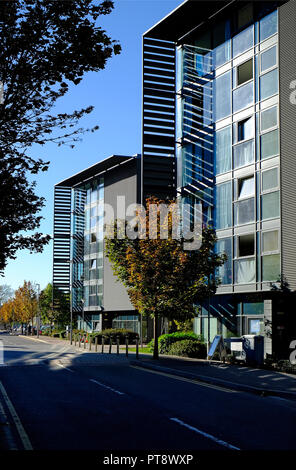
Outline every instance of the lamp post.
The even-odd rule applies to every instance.
[[[40,296],[40,284],[36,284],[37,286],[37,314],[36,318],[37,322],[37,338],[39,338],[40,322],[40,300],[39,302]]]
[[[81,299],[82,307],[82,328],[84,331],[84,300],[85,302],[84,298]]]

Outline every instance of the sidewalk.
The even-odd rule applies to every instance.
[[[170,357],[161,355],[159,360],[157,361],[148,356],[140,354],[140,360],[130,360],[131,365],[167,373],[207,383],[218,385],[227,388],[253,393],[262,396],[275,396],[287,399],[296,400],[296,375],[288,374],[261,369],[256,369],[243,366],[230,365],[217,362],[211,362],[204,360]]]

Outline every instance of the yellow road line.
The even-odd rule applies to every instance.
[[[27,336],[21,336],[22,338],[31,340],[36,341],[42,342],[48,344],[50,344],[50,342],[36,338],[31,337]]]
[[[191,383],[197,385],[215,389],[221,391],[228,393],[236,393],[236,391],[234,390],[229,389],[210,384],[196,380],[190,379],[183,377],[178,376],[164,372],[157,371],[140,367],[141,366],[130,366],[130,367],[144,371],[160,375],[169,377],[178,380]]]
[[[15,409],[7,394],[7,393],[1,381],[0,382],[0,390],[2,394],[8,409],[11,415],[18,432],[25,450],[33,450],[33,448],[29,438],[25,430]]]

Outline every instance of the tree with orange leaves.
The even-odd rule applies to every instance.
[[[154,197],[146,199],[146,211],[137,214],[138,220],[138,230],[142,234],[138,237],[127,237],[125,233],[118,234],[122,229],[122,222],[117,220],[114,230],[114,236],[108,236],[106,240],[106,254],[112,266],[114,273],[127,289],[130,300],[141,315],[148,314],[154,319],[154,351],[153,358],[158,360],[158,325],[160,317],[182,321],[195,317],[195,304],[200,304],[216,292],[219,281],[216,274],[218,269],[226,260],[226,256],[215,253],[216,236],[214,230],[205,226],[202,231],[202,239],[199,249],[189,250],[184,250],[184,239],[173,237],[173,215],[169,211],[166,218],[161,219],[159,213],[155,211],[155,207],[166,203]],[[165,224],[167,228],[167,237],[163,238],[160,233]],[[154,214],[150,214],[153,209]],[[145,235],[149,233],[149,237]]]

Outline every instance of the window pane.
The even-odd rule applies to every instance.
[[[262,302],[244,302],[243,305],[243,314],[246,315],[263,315],[264,313],[264,303]]]
[[[277,191],[278,192],[269,193],[262,196],[262,219],[274,218],[279,217],[279,192]]]
[[[216,174],[223,173],[231,170],[232,148],[231,125],[220,131],[216,132],[215,147]]]
[[[236,112],[252,104],[254,100],[254,99],[253,81],[233,91],[233,111]]]
[[[235,57],[244,52],[250,48],[254,45],[254,37],[253,33],[254,29],[253,25],[251,26],[240,33],[233,38],[233,57]]]
[[[253,175],[252,177],[238,180],[238,199],[240,199],[252,196],[255,194],[255,183]]]
[[[254,120],[253,116],[249,118],[242,121],[238,122],[238,129],[237,134],[238,132],[238,139],[237,137],[238,142],[254,137]]]
[[[279,280],[280,276],[280,255],[269,255],[267,256],[263,256],[262,259],[262,280],[265,281],[275,281]]]
[[[242,167],[251,163],[254,161],[254,141],[252,140],[247,142],[237,145],[233,148],[234,168]]]
[[[274,131],[270,132],[261,136],[261,159],[264,159],[269,157],[274,156],[279,154],[279,134],[278,129]]]
[[[279,233],[276,229],[276,231],[264,232],[262,234],[262,252],[266,253],[267,252],[275,251],[279,249]]]
[[[255,259],[245,259],[243,260],[236,260],[234,264],[235,274],[235,282],[236,284],[247,283],[252,283],[256,281],[255,270]]]
[[[231,58],[231,39],[230,41],[231,32],[230,21],[223,21],[214,28],[213,37],[213,44],[214,48],[213,55],[214,63],[215,67],[218,67],[229,61]]]
[[[246,82],[252,79],[253,79],[253,59],[251,59],[246,62],[242,64],[237,67],[237,86],[241,85]]]
[[[255,252],[255,247],[254,234],[250,234],[250,235],[239,236],[238,239],[238,254],[237,252],[238,257],[250,256],[254,256]]]
[[[227,72],[226,74],[222,75],[215,80],[214,96],[215,100],[215,118],[217,121],[231,114],[231,72]]]
[[[266,51],[261,54],[261,72],[263,72],[276,65],[277,61],[277,47],[275,46],[270,49]]]
[[[278,25],[277,11],[275,11],[262,19],[261,18],[260,25],[260,41],[262,41],[271,36],[277,32],[278,28],[277,23]]]
[[[271,108],[261,112],[261,131],[264,131],[268,129],[276,126],[278,122],[277,113],[277,106],[275,106]]]
[[[235,225],[245,224],[246,223],[253,222],[254,220],[255,215],[254,204],[254,198],[250,198],[250,199],[240,201],[240,202],[235,203],[234,208]]]
[[[262,191],[265,191],[279,187],[278,186],[278,170],[277,168],[273,168],[273,169],[265,171],[262,174]]]
[[[223,284],[231,284],[232,282],[232,239],[230,238],[224,238],[226,239],[221,239],[217,241],[216,246],[216,251],[221,254],[226,253],[227,257],[227,261],[218,270],[218,276],[220,277],[222,285]]]
[[[264,321],[261,319],[248,319],[248,334],[253,335],[259,335],[264,333]]]
[[[216,186],[216,228],[221,229],[229,227],[232,225],[232,219],[231,215],[232,211],[232,199],[231,182],[222,184]]]
[[[260,77],[260,94],[261,100],[263,100],[270,97],[277,93],[278,93],[278,69],[276,69],[271,71]]]

